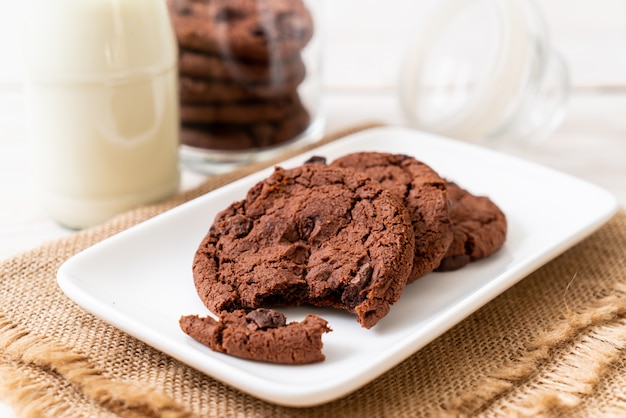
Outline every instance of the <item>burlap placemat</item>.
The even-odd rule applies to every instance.
[[[344,398],[318,407],[300,409],[277,406],[248,396],[184,365],[86,313],[66,297],[56,285],[56,271],[61,263],[82,249],[150,217],[259,168],[253,167],[210,179],[199,187],[160,205],[135,210],[98,227],[75,234],[14,257],[0,264],[0,394],[21,416],[86,417],[248,417],[318,417],[535,416],[617,416],[626,414],[626,212],[622,210],[596,233],[523,280],[389,372]],[[325,139],[326,143],[349,131]]]

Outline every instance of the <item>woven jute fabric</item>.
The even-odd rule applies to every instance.
[[[626,212],[622,210],[595,233],[527,277],[393,369],[344,398],[313,408],[288,408],[267,403],[233,389],[173,359],[85,312],[63,294],[56,282],[57,267],[77,252],[129,227],[192,198],[217,188],[260,167],[256,166],[210,178],[199,187],[158,205],[141,208],[120,216],[103,225],[76,233],[14,257],[0,264],[0,397],[14,407],[19,416],[80,417],[315,417],[562,416],[581,417],[626,416]],[[324,139],[330,141],[350,132],[344,132]]]

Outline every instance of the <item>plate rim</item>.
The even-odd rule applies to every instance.
[[[66,295],[84,309],[106,322],[174,358],[234,388],[266,401],[290,407],[304,407],[315,406],[335,400],[357,390],[401,362],[450,329],[535,270],[584,239],[603,225],[618,211],[617,199],[607,191],[587,181],[540,164],[484,147],[403,127],[374,127],[345,136],[334,141],[245,176],[237,180],[168,210],[105,239],[83,250],[66,260],[57,271],[57,283]],[[265,385],[261,391],[254,383],[226,381],[200,365],[195,356],[181,356],[179,351],[158,333],[148,332],[134,319],[112,309],[80,287],[82,280],[71,271],[72,266],[86,254],[97,251],[105,242],[109,243],[136,234],[141,234],[144,229],[150,229],[151,225],[173,217],[193,206],[201,199],[207,199],[224,192],[225,188],[234,189],[263,178],[272,171],[275,165],[291,165],[298,161],[302,162],[306,156],[322,153],[327,149],[351,141],[357,142],[366,137],[375,137],[381,135],[416,135],[443,142],[462,149],[478,149],[480,153],[514,161],[527,166],[549,171],[587,186],[604,197],[605,203],[602,213],[598,213],[593,222],[588,222],[568,240],[553,248],[551,252],[543,254],[535,263],[522,264],[520,270],[508,273],[517,278],[497,281],[488,294],[482,294],[480,302],[466,301],[464,309],[452,320],[452,324],[444,329],[430,329],[429,338],[416,349],[414,344],[405,343],[401,348],[399,358],[388,357],[386,362],[378,367],[367,369],[360,381],[336,383],[332,386],[319,387],[314,392],[308,386],[298,391],[299,386],[254,378]],[[186,350],[182,354],[194,351]]]

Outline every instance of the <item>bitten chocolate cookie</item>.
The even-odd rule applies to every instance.
[[[264,148],[290,141],[306,130],[310,122],[310,115],[305,109],[301,109],[281,121],[273,122],[260,122],[253,124],[183,124],[181,128],[181,144],[207,149],[228,150],[248,150],[256,148]]]
[[[188,49],[202,51],[227,57],[233,57],[268,62],[298,53],[310,40],[313,34],[313,22],[310,12],[301,0],[168,0],[168,5],[175,33],[180,45]]]
[[[283,120],[287,117],[303,107],[299,97],[296,93],[285,97],[273,99],[237,102],[220,104],[182,104],[180,108],[180,117],[182,122],[191,123],[227,123],[242,124]]]
[[[502,247],[506,238],[507,230],[507,221],[505,215],[495,203],[485,196],[476,196],[452,182],[448,182],[447,185],[450,202],[450,218],[453,224],[454,238],[445,256],[436,270],[441,271],[450,271],[466,266],[469,262],[490,256]]]
[[[213,312],[273,306],[289,306],[306,304],[339,308],[355,314],[359,323],[366,328],[374,326],[400,297],[412,267],[415,239],[409,214],[398,198],[375,181],[360,172],[321,165],[306,164],[289,170],[277,167],[271,176],[252,187],[244,200],[235,202],[219,214],[195,254],[193,266],[194,283],[201,300]]]
[[[302,322],[292,322],[287,325],[285,316],[278,311],[261,308],[250,312],[243,310],[237,310],[233,312],[222,312],[218,321],[210,317],[186,316],[181,317],[179,323],[182,330],[197,341],[208,346],[213,350],[242,358],[275,363],[290,364],[305,364],[323,361],[325,357],[322,351],[323,346],[322,339],[323,334],[331,331],[326,321],[316,315],[308,315]]]
[[[436,268],[444,256],[453,238],[452,227],[448,213],[448,199],[445,180],[440,177],[432,168],[414,158],[405,155],[374,152],[360,152],[346,155],[332,162],[330,166],[356,169],[378,181],[386,188],[401,198],[408,209],[411,217],[415,235],[415,247],[413,268],[408,281],[410,283]]]
[[[211,80],[234,82],[244,85],[256,84],[273,85],[280,85],[285,80],[291,80],[304,79],[306,68],[300,54],[288,57],[282,60],[265,63],[248,62],[239,60],[230,60],[225,57],[181,49],[179,53],[178,68],[182,76]]]

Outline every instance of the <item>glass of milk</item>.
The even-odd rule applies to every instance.
[[[28,135],[32,146],[33,166],[43,205],[52,218],[66,227],[80,229],[99,224],[124,211],[167,198],[178,190],[180,177],[178,164],[179,118],[177,83],[177,46],[164,0],[28,0],[23,41],[24,73],[24,89],[28,119]]]

